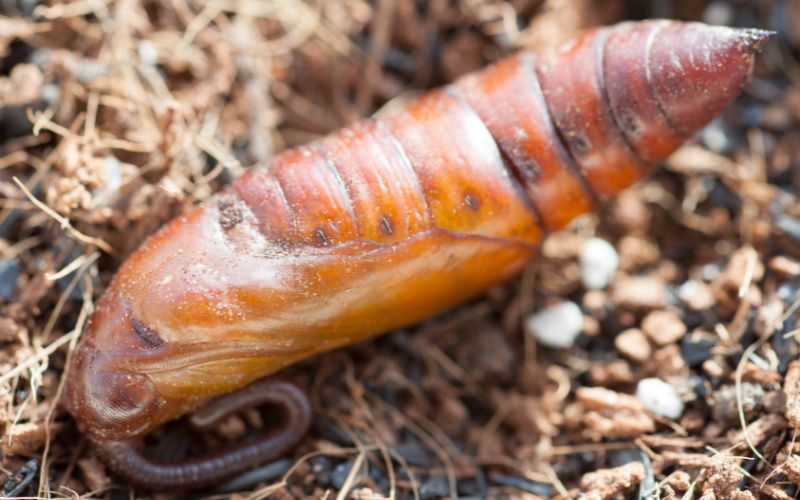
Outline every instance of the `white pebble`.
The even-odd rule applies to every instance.
[[[578,305],[570,301],[565,301],[530,316],[524,321],[524,328],[527,334],[531,335],[542,345],[553,348],[569,348],[581,332],[583,327],[583,315]]]
[[[609,284],[616,272],[619,262],[619,256],[616,250],[611,244],[604,240],[599,238],[591,238],[584,243],[581,250],[580,257],[581,278],[584,285],[587,289],[603,289]]]
[[[158,63],[158,50],[155,44],[149,40],[144,39],[139,42],[137,49],[138,55],[142,63],[146,65],[153,66]]]
[[[107,155],[104,159],[105,172],[104,175],[104,183],[92,191],[92,207],[95,208],[111,206],[117,200],[122,182],[122,164],[114,155]]]
[[[637,387],[636,396],[645,407],[653,413],[673,420],[679,418],[682,414],[684,410],[684,405],[673,386],[658,378],[647,378],[641,380]]]
[[[735,20],[735,10],[726,2],[714,1],[705,8],[702,17],[703,22],[714,25],[731,25]]]

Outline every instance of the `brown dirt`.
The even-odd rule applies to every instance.
[[[93,305],[122,260],[164,221],[208,197],[245,167],[367,115],[395,107],[421,91],[443,83],[514,50],[555,40],[587,26],[652,15],[777,29],[779,37],[758,61],[755,80],[725,115],[674,156],[653,177],[620,197],[598,215],[584,218],[546,242],[542,256],[519,279],[490,291],[483,298],[411,329],[306,361],[290,371],[310,386],[317,418],[311,436],[289,457],[262,469],[260,479],[231,487],[237,498],[336,498],[435,498],[455,496],[485,498],[611,498],[624,493],[636,498],[795,498],[800,490],[800,363],[797,359],[800,310],[800,65],[800,6],[789,1],[679,0],[658,2],[569,0],[449,1],[376,0],[185,2],[77,0],[67,4],[0,1],[0,210],[0,445],[5,495],[143,497],[107,471],[58,404],[63,367]],[[574,300],[584,312],[584,332],[571,349],[538,348],[521,327],[524,318],[558,298]],[[577,256],[583,242],[594,235],[610,241],[620,253],[620,269],[607,291],[586,291],[581,284]],[[651,414],[634,395],[638,381],[653,376],[670,383],[687,406],[676,421]],[[227,420],[208,442],[233,440],[262,423],[260,413],[252,412]],[[169,437],[182,447],[178,423]]]

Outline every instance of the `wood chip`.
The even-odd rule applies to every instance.
[[[652,448],[670,447],[675,448],[700,448],[705,446],[706,444],[703,439],[695,438],[688,438],[667,436],[655,435],[647,435],[641,436],[640,440]]]
[[[588,431],[595,433],[593,437],[600,439],[604,437],[635,437],[655,429],[655,422],[648,414],[646,409],[636,397],[602,388],[579,388],[576,392],[576,398],[587,410],[582,417]]]
[[[607,363],[597,363],[592,365],[589,372],[589,378],[591,383],[595,385],[607,387],[616,385],[629,384],[633,383],[635,378],[629,362],[620,359]]]
[[[665,484],[668,484],[676,490],[681,491],[687,491],[691,486],[691,478],[689,474],[684,471],[678,470],[669,475],[665,480]]]
[[[711,468],[714,464],[713,457],[705,454],[695,453],[686,453],[680,452],[666,451],[661,454],[661,457],[666,464],[679,465],[683,468]]]
[[[746,428],[747,435],[752,443],[757,444],[762,442],[768,437],[776,434],[786,429],[787,421],[781,414],[766,414],[749,424]],[[736,449],[741,449],[747,446],[744,431],[740,430],[730,434],[729,439]]]
[[[719,453],[712,458],[712,467],[706,472],[704,480],[704,490],[708,488],[712,489],[718,498],[729,498],[731,493],[738,485],[743,480],[744,476],[739,467],[738,460],[726,453]]]
[[[619,352],[630,359],[639,363],[646,361],[652,355],[652,350],[647,338],[642,331],[636,328],[632,328],[624,331],[615,338],[614,345]]]
[[[4,455],[30,455],[40,450],[44,445],[46,437],[45,425],[42,423],[20,423],[7,428],[6,434],[0,443],[0,449]],[[64,425],[57,423],[50,424],[50,432],[52,438]]]
[[[783,255],[773,257],[768,263],[768,267],[771,271],[782,274],[786,276],[800,276],[800,261],[795,260]]]
[[[686,334],[687,330],[686,326],[678,313],[672,310],[660,310],[649,313],[642,322],[642,331],[651,341],[657,345],[662,346],[677,342]]]
[[[625,465],[611,469],[606,469],[585,474],[580,481],[581,489],[584,493],[583,500],[602,500],[611,499],[620,494],[630,490],[644,479],[645,475],[645,470],[642,462],[632,462]]]
[[[759,498],[767,498],[775,500],[794,500],[794,497],[789,495],[780,487],[776,485],[772,484],[765,484],[758,490]]]
[[[106,472],[105,468],[101,462],[93,455],[88,458],[77,460],[77,465],[83,474],[84,477],[91,490],[97,492],[105,490],[111,483],[111,480]]]
[[[800,485],[800,457],[796,454],[791,454],[784,460],[780,467],[782,471],[787,477],[788,479],[796,484]]]
[[[11,342],[17,340],[19,336],[21,329],[19,325],[11,318],[0,318],[0,342]]]
[[[666,303],[667,291],[666,284],[660,279],[649,277],[632,277],[621,277],[614,282],[611,296],[613,301],[621,307],[637,310],[648,310],[662,308]]]
[[[787,399],[786,417],[788,420],[789,426],[795,429],[800,429],[800,360],[795,360],[790,363],[784,380],[783,391]]]

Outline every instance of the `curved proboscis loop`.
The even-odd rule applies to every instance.
[[[205,430],[232,412],[265,404],[283,408],[285,414],[284,425],[272,432],[268,431],[252,440],[217,451],[179,461],[162,461],[146,456],[140,441],[91,439],[97,451],[106,459],[113,469],[133,482],[151,489],[174,490],[194,489],[211,485],[258,465],[278,458],[298,444],[310,427],[312,414],[308,398],[303,390],[288,381],[269,378],[257,381],[239,390],[214,400],[190,417],[190,424],[198,430]]]

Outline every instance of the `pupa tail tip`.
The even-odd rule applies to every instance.
[[[747,52],[754,55],[762,52],[766,44],[773,40],[779,34],[775,31],[756,28],[739,28],[734,30],[739,37]]]

